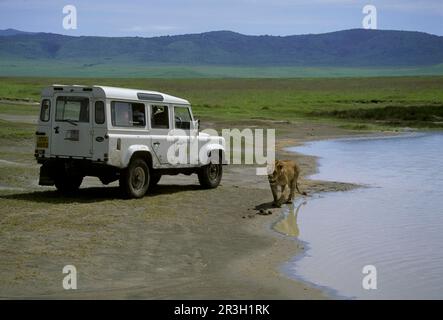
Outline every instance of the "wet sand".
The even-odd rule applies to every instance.
[[[0,162],[0,288],[0,298],[163,299],[318,299],[328,298],[325,293],[304,283],[290,279],[279,271],[281,265],[303,250],[302,245],[292,238],[286,237],[272,230],[271,225],[280,219],[281,209],[271,208],[272,197],[266,177],[255,175],[255,166],[226,166],[221,186],[213,190],[200,190],[196,176],[163,177],[157,189],[143,199],[123,201],[115,184],[103,188],[97,179],[87,178],[78,195],[71,197],[61,197],[53,188],[37,187],[38,167],[32,159],[33,147],[32,140],[13,146],[5,142],[0,145],[0,158],[8,162]],[[300,162],[303,177],[316,171],[316,158],[285,152],[281,148],[299,144],[309,140],[349,135],[352,133],[321,123],[295,123],[257,121],[239,124],[207,121],[206,125],[221,128],[239,128],[251,126],[277,128],[278,158],[294,159]],[[345,190],[355,187],[349,184],[306,180],[302,178],[300,187],[309,193]],[[67,291],[62,288],[63,268],[67,264],[75,265],[78,273],[78,289]],[[272,214],[266,216],[258,214],[260,209],[271,210]]]

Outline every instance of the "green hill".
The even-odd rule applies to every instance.
[[[277,36],[249,36],[227,31],[218,31],[205,33],[147,38],[135,37],[103,37],[81,36],[77,37],[46,33],[29,33],[10,29],[0,31],[0,48],[1,66],[0,75],[20,75],[24,74],[51,75],[50,70],[67,71],[70,76],[75,75],[76,70],[84,69],[83,77],[90,71],[112,75],[126,66],[138,67],[143,68],[155,68],[174,67],[167,72],[181,73],[179,68],[192,68],[191,76],[226,74],[226,67],[238,68],[241,74],[259,77],[262,69],[264,75],[272,76],[281,72],[266,72],[270,68],[281,68],[283,77],[286,73],[294,75],[300,74],[316,76],[319,70],[325,70],[330,75],[352,75],[353,70],[362,70],[363,75],[371,75],[372,70],[381,70],[374,75],[395,74],[399,70],[399,75],[412,74],[441,74],[441,66],[432,72],[433,66],[443,63],[443,37],[417,32],[355,29],[315,35]],[[131,76],[130,72],[123,72],[123,75]],[[213,67],[222,69],[217,72]],[[160,71],[163,75],[167,68]],[[288,72],[287,68],[296,68]],[[205,67],[210,69],[200,72]],[[195,71],[198,66],[200,71]]]

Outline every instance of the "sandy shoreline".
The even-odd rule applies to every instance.
[[[139,200],[120,200],[116,186],[103,188],[95,179],[88,179],[78,195],[72,198],[61,198],[51,189],[42,189],[34,184],[39,169],[31,161],[32,142],[14,149],[14,155],[5,160],[32,164],[25,168],[19,167],[30,179],[7,181],[10,187],[26,187],[24,192],[2,190],[0,194],[0,223],[2,232],[0,236],[0,298],[19,298],[150,299],[326,299],[326,293],[305,283],[288,278],[280,270],[281,265],[303,250],[301,243],[271,230],[270,226],[278,220],[281,209],[270,208],[272,197],[265,177],[255,176],[255,167],[227,166],[220,188],[213,190],[199,190],[195,176],[163,177],[158,188],[152,195]],[[314,173],[317,165],[315,158],[283,151],[284,147],[297,145],[310,140],[348,136],[354,133],[323,124],[283,123],[256,123],[260,127],[278,127],[278,158],[293,158],[299,162],[304,176]],[[354,186],[342,183],[316,181],[301,179],[301,187],[309,193],[348,190]],[[79,275],[79,290],[66,292],[62,287],[62,267],[68,264],[76,265]],[[268,216],[257,215],[259,208],[270,209],[273,214]],[[0,150],[3,159],[13,152],[3,145]],[[241,127],[231,123],[215,123],[216,127]],[[242,123],[243,128],[252,124]]]

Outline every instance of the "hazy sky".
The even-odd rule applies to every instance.
[[[134,36],[152,36],[174,34],[197,33],[218,30],[229,30],[252,35],[266,34],[275,35],[287,35],[325,32],[362,27],[363,14],[361,9],[368,4],[376,5],[378,15],[378,29],[388,29],[422,31],[443,36],[443,0],[263,0],[128,0],[124,1],[75,0],[64,1],[56,0],[0,0],[0,29],[13,28],[26,31],[38,31],[60,33],[71,35]],[[62,25],[63,15],[62,8],[68,4],[73,4],[77,9],[78,30],[65,30]]]

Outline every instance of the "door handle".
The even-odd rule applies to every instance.
[[[160,144],[160,142],[154,142],[153,145],[155,146],[159,146]]]
[[[59,133],[59,126],[55,127],[54,126],[55,134],[57,134]]]

